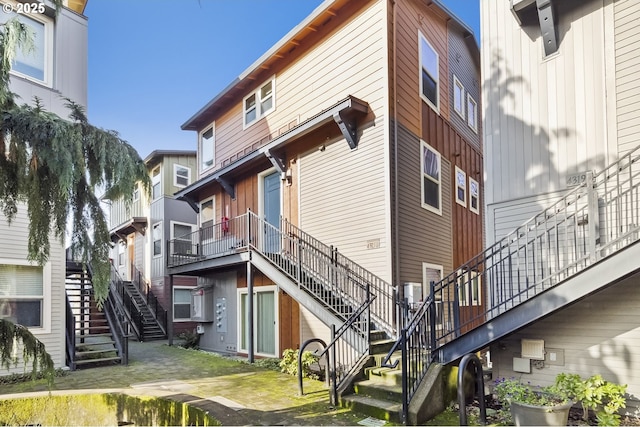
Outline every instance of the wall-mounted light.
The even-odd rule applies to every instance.
[[[292,169],[290,168],[288,168],[285,173],[284,179],[287,186],[291,186],[292,184]]]

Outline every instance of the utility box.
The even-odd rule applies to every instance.
[[[192,306],[191,320],[198,322],[213,322],[214,320],[213,287],[196,287],[191,292],[191,308]]]

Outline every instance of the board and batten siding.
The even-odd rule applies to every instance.
[[[44,283],[50,282],[50,289],[44,289],[43,312],[43,319],[44,329],[32,329],[34,334],[45,346],[53,361],[56,368],[66,367],[65,352],[65,322],[66,316],[65,293],[65,248],[52,233],[49,238],[51,245],[49,262],[51,274],[49,278],[43,277]],[[22,204],[18,206],[18,211],[10,226],[3,215],[0,219],[0,233],[3,237],[0,241],[0,258],[3,263],[25,265],[28,254],[28,236],[29,224],[26,205]],[[30,365],[25,367],[20,361],[17,366],[4,372],[8,374],[30,372]]]
[[[640,51],[638,47],[640,40],[640,2],[633,0],[618,0],[614,3],[615,52],[616,86],[616,109],[618,140],[618,149],[621,155],[640,145],[640,79],[638,79],[638,70],[640,70]]]
[[[306,49],[285,66],[266,76],[255,84],[259,86],[275,75],[275,110],[243,130],[242,100],[238,100],[237,104],[215,119],[215,166],[212,170],[216,169],[241,155],[249,152],[283,132],[315,115],[350,95],[367,102],[376,118],[381,116],[386,99],[385,85],[386,67],[386,29],[383,10],[384,0],[366,3],[354,2],[347,7],[353,16],[338,16],[334,18],[339,25],[310,48],[302,45],[298,49]]]
[[[608,102],[606,78],[610,67],[607,61],[605,8],[612,7],[601,0],[556,2],[558,9],[556,16],[559,39],[559,51],[544,59],[539,30],[536,26],[521,28],[510,10],[510,3],[483,0],[481,4],[482,26],[482,58],[484,122],[484,156],[487,175],[485,186],[485,197],[488,204],[496,203],[537,194],[565,189],[567,175],[590,170],[601,170],[615,155],[615,141],[609,141],[607,117]]]
[[[640,276],[635,275],[598,293],[588,297],[510,336],[491,347],[491,355],[494,378],[503,378],[516,377],[542,386],[552,384],[557,374],[564,372],[577,373],[585,377],[600,373],[606,380],[628,385],[627,391],[635,400],[627,401],[627,411],[632,411],[639,406],[640,386],[640,313],[640,294],[637,290],[640,285]],[[541,369],[532,368],[530,374],[513,372],[513,357],[520,357],[520,339],[543,339],[548,358]],[[548,354],[551,350],[564,356],[555,362],[549,360]]]

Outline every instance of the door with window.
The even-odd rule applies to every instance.
[[[273,286],[262,287],[254,288],[253,303],[253,319],[249,319],[248,304],[249,295],[246,288],[239,289],[239,317],[238,321],[239,329],[239,351],[248,351],[249,343],[249,322],[253,323],[254,334],[253,347],[256,354],[262,356],[278,357],[277,344],[277,299],[276,295],[277,288]]]
[[[281,181],[279,172],[273,172],[263,177],[263,187],[262,204],[263,210],[262,215],[266,223],[264,234],[263,250],[266,252],[275,253],[280,251],[281,244],[279,231],[281,211]]]

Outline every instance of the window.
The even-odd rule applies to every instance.
[[[171,236],[170,238],[173,242],[173,252],[179,254],[192,254],[197,250],[196,246],[192,244],[192,236],[194,225],[183,223],[171,222]]]
[[[33,41],[34,42],[33,51],[27,52],[21,49],[17,51],[12,66],[12,72],[33,80],[49,85],[51,72],[53,48],[51,44],[53,39],[53,23],[43,13],[34,13],[28,16],[12,13],[0,13],[0,23],[4,23],[9,20],[17,16],[19,21],[28,27],[34,36]]]
[[[0,318],[9,320],[14,323],[33,328],[42,328],[44,325],[43,307],[44,301],[44,278],[43,267],[39,266],[23,265],[0,264]]]
[[[203,228],[211,227],[214,223],[214,198],[201,202],[200,209],[200,226]]]
[[[118,246],[118,265],[120,266],[124,266],[125,264],[125,252],[126,248],[125,243],[124,241],[120,241],[120,243]]]
[[[419,50],[420,61],[420,84],[421,96],[434,110],[439,111],[439,58],[437,53],[422,34],[420,32],[419,36],[420,52]]]
[[[432,148],[425,142],[421,140],[421,179],[422,201],[422,207],[433,212],[441,215],[441,158],[440,154]]]
[[[477,133],[478,129],[477,124],[477,103],[468,93],[467,98],[467,116],[468,114],[467,122],[470,127]]]
[[[479,214],[479,194],[480,190],[479,183],[475,180],[469,176],[469,208],[473,213]]]
[[[160,166],[158,166],[152,170],[152,200],[155,200],[161,197],[162,193],[161,184],[161,175]]]
[[[461,205],[466,207],[466,173],[460,169],[456,165],[455,170],[455,176],[456,202]]]
[[[139,201],[140,197],[140,193],[139,184],[136,183],[134,187],[133,195],[132,197],[132,201],[135,202]]]
[[[178,187],[185,187],[190,184],[191,176],[191,169],[174,163],[174,185]]]
[[[459,275],[458,284],[458,290],[459,306],[478,306],[482,304],[481,299],[481,276],[476,272],[471,271]]]
[[[431,294],[431,283],[437,283],[441,281],[443,277],[443,266],[426,263],[423,263],[423,283],[424,289],[423,294],[427,299]],[[436,307],[436,328],[441,329],[443,321],[442,296],[441,293],[437,293],[434,296]]]
[[[204,131],[200,136],[200,148],[201,166],[201,170],[206,170],[210,168],[214,165],[215,160],[214,153],[214,125]]]
[[[242,288],[238,289],[238,316],[237,320],[238,334],[238,351],[247,351],[250,337],[248,320],[253,322],[253,347],[257,355],[274,357],[272,356],[277,356],[278,324],[278,307],[277,288],[274,286],[262,286],[254,288],[254,295],[250,296],[247,292],[247,288]],[[253,319],[249,319],[248,312],[249,298],[253,298]]]
[[[243,101],[243,123],[245,128],[263,117],[275,108],[275,78],[272,78],[271,80],[261,86],[254,92],[245,97]]]
[[[162,221],[154,224],[152,229],[153,247],[153,256],[158,257],[162,255],[162,237],[163,233],[162,228]]]
[[[173,300],[173,315],[174,321],[186,321],[191,320],[191,288],[174,287]]]
[[[453,76],[454,84],[454,99],[453,106],[454,104],[454,109],[459,116],[464,119],[465,118],[464,99],[464,94],[465,92],[464,87],[460,81],[459,81],[455,75]]]

